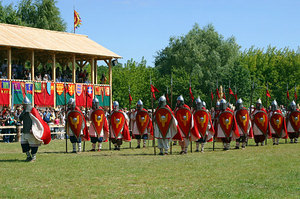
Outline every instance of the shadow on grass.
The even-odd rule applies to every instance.
[[[14,162],[12,163],[19,162],[27,162],[25,160],[15,159],[8,159],[6,160],[0,160],[0,162]]]

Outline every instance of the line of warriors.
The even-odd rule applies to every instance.
[[[187,154],[190,142],[196,141],[196,151],[204,152],[205,143],[210,142],[214,140],[222,142],[225,150],[229,150],[231,141],[236,141],[236,149],[240,149],[240,142],[243,149],[244,149],[249,138],[254,138],[256,145],[264,145],[265,138],[272,137],[273,141],[273,145],[278,145],[280,138],[290,138],[292,142],[297,143],[300,129],[300,112],[294,101],[290,103],[290,108],[285,118],[274,99],[271,105],[271,109],[268,114],[260,99],[257,100],[255,108],[251,111],[244,107],[242,99],[237,99],[235,111],[231,109],[225,99],[218,101],[216,105],[216,110],[211,113],[206,109],[206,103],[198,97],[195,101],[195,107],[191,108],[184,103],[184,98],[179,95],[174,111],[167,105],[165,96],[160,96],[158,106],[153,114],[153,122],[149,112],[143,107],[143,103],[140,99],[136,105],[136,109],[128,115],[123,111],[119,109],[119,102],[113,101],[113,109],[110,114],[106,114],[102,107],[100,107],[98,99],[93,99],[92,108],[87,118],[91,123],[88,129],[86,123],[86,119],[80,110],[75,104],[75,100],[71,98],[68,103],[67,124],[67,130],[70,140],[73,145],[73,152],[76,153],[76,142],[78,146],[78,151],[81,151],[81,139],[92,141],[92,151],[101,150],[103,142],[111,141],[114,145],[114,150],[120,150],[123,141],[130,142],[131,138],[129,127],[131,125],[132,133],[132,138],[137,139],[137,148],[141,148],[141,140],[143,140],[143,147],[146,147],[146,140],[156,138],[161,155],[169,155],[170,141],[178,141],[181,148],[180,154]]]

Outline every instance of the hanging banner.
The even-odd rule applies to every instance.
[[[35,92],[37,93],[41,93],[41,82],[35,82]]]
[[[42,82],[41,84],[41,88],[40,92],[36,93],[35,94],[35,105],[40,106],[54,106],[54,83],[48,82]]]
[[[64,84],[62,83],[56,83],[56,91],[58,95],[62,95],[64,91]]]
[[[46,88],[47,92],[45,92],[44,101],[44,106],[54,106],[54,83],[50,82],[48,82]]]
[[[1,81],[0,82],[0,105],[9,105],[10,95],[9,97],[10,83],[9,81],[3,81],[5,80]]]
[[[75,88],[79,88],[77,89],[76,90],[76,95],[77,93],[76,98],[76,104],[77,106],[81,106],[85,107],[86,105],[86,87],[84,85],[80,84],[79,84],[75,86],[77,87]],[[81,93],[80,94],[80,95],[77,94]],[[77,91],[78,90],[78,93]]]
[[[25,83],[23,82],[19,82],[16,81],[12,82],[13,91],[12,96],[13,94],[13,99],[12,103],[13,105],[17,105],[22,104],[23,98],[24,100],[25,92]]]
[[[75,84],[68,84],[68,94],[71,96],[73,96],[75,91]]]
[[[93,93],[93,85],[86,85],[87,87],[87,105],[88,107],[92,107]]]

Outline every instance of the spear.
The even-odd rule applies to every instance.
[[[129,90],[128,88],[129,94],[129,130],[131,133],[132,135],[132,131],[131,126],[132,128],[131,123],[131,102],[132,98],[131,100],[130,89],[130,84],[129,86]],[[131,142],[129,142],[129,146],[131,149]]]
[[[231,89],[230,85],[230,81],[229,79],[229,83],[228,95],[228,99],[230,105],[230,90],[229,89]]]
[[[173,111],[172,106],[173,92],[173,82],[172,73],[171,76],[171,81],[170,79],[171,87],[170,93],[171,95],[171,103],[170,101],[171,105],[171,108]]]
[[[251,100],[253,100],[254,86],[254,81],[253,79],[251,90],[250,103],[250,116],[252,112],[252,110],[251,106],[253,101]]]
[[[64,104],[65,108],[65,134],[66,144],[65,142],[66,146],[66,153],[68,153],[68,144],[67,140],[68,138],[67,133],[68,129],[67,122],[67,115],[66,100],[66,85],[64,82],[64,94],[65,106]]]
[[[153,109],[154,111],[153,106],[153,93],[151,93],[151,99],[152,113],[152,126],[153,124],[153,114],[154,116]],[[153,143],[154,151],[154,155],[156,155],[156,151],[155,140],[155,136],[153,136]],[[151,73],[150,75],[150,89],[152,84],[151,77]]]

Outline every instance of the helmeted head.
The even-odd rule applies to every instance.
[[[202,108],[206,108],[206,102],[204,101],[202,101]]]
[[[202,107],[202,102],[199,96],[195,101],[196,106],[196,110],[200,110]]]
[[[227,103],[225,99],[221,99],[220,104],[220,109],[224,111],[227,107]]]
[[[271,104],[271,109],[272,111],[276,111],[278,109],[278,105],[276,100],[274,100]]]
[[[26,111],[24,112],[31,112],[32,106],[31,102],[27,96],[26,95],[22,102],[24,110]]]
[[[119,105],[118,101],[114,101],[113,104],[113,110],[118,111],[119,109]]]
[[[182,95],[181,95],[177,98],[177,102],[176,106],[178,107],[182,107],[184,104],[184,99]]]
[[[261,110],[262,108],[262,102],[260,98],[259,98],[256,103],[256,108],[257,110]]]
[[[70,98],[68,102],[68,108],[72,110],[74,110],[76,106],[75,101],[75,99],[74,98]]]
[[[164,95],[159,98],[159,102],[158,106],[161,107],[165,107],[166,103],[166,97]]]
[[[296,109],[296,104],[294,100],[293,100],[290,105],[292,111],[295,111]]]
[[[137,110],[142,110],[143,108],[143,101],[142,103],[141,99],[139,99],[136,105]]]
[[[94,98],[92,102],[92,109],[96,110],[97,109],[99,108],[99,100],[96,98]]]
[[[243,102],[241,98],[237,100],[236,103],[236,110],[239,110],[243,108]]]
[[[220,110],[220,101],[217,101],[216,104],[216,110]]]

